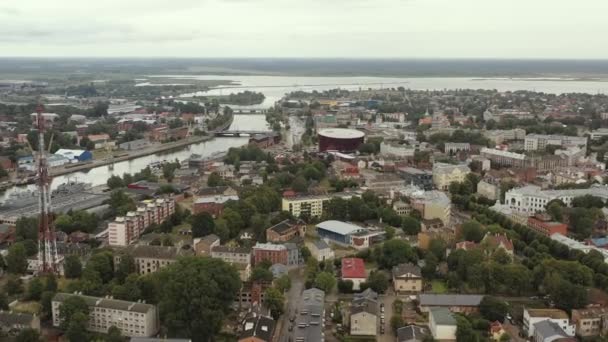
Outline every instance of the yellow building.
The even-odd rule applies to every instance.
[[[465,165],[455,165],[443,163],[435,163],[433,166],[433,183],[436,188],[442,190],[448,190],[449,185],[453,182],[464,182],[466,175],[470,173],[471,171],[469,167]]]
[[[303,215],[311,217],[321,217],[323,210],[324,203],[328,202],[331,198],[326,195],[319,195],[317,196],[284,197],[282,200],[282,210],[290,212],[295,218],[299,217]]]

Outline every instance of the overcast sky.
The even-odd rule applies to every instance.
[[[450,58],[454,57],[543,58],[608,58],[608,0],[286,0],[0,0],[0,56],[73,56],[228,57],[387,57],[408,58],[417,57]]]

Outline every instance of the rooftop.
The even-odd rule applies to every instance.
[[[280,222],[273,226],[269,228],[268,229],[273,231],[279,234],[283,234],[289,232],[293,227],[302,223],[301,221],[297,221],[288,219],[285,220]]]
[[[363,259],[359,258],[342,258],[341,270],[342,278],[365,278],[367,277],[366,273],[365,266]]]
[[[242,247],[219,246],[215,246],[213,247],[212,248],[212,252],[231,253],[244,254],[248,254],[252,253],[250,248]]]
[[[176,259],[178,255],[179,249],[175,247],[164,246],[144,245],[135,245],[127,247],[121,250],[122,253],[129,254],[135,258],[139,258],[160,259],[172,260]]]
[[[548,320],[544,320],[534,324],[535,334],[542,336],[542,338],[547,338],[555,336],[558,336],[566,338],[569,337],[558,324],[552,321]],[[555,340],[554,338],[550,341]]]
[[[258,316],[254,315],[247,318],[243,321],[242,327],[242,331],[239,337],[239,340],[252,337],[256,337],[263,341],[271,341],[275,326],[275,322],[272,318],[264,316]]]
[[[76,296],[80,297],[86,302],[88,306],[93,307],[98,307],[117,310],[126,311],[136,312],[141,313],[147,313],[151,310],[155,309],[155,306],[150,304],[134,302],[119,300],[111,298],[95,297],[90,296],[73,294],[63,293],[57,293],[52,300],[55,302],[62,302],[71,297]]]
[[[263,250],[269,250],[278,251],[285,250],[287,249],[285,245],[281,244],[263,243],[261,243],[257,242],[255,246],[253,248],[254,250],[258,249]]]
[[[403,263],[405,264],[400,264],[394,267],[393,266],[392,272],[394,277],[404,277],[408,275],[410,275],[414,277],[421,277],[421,271],[419,267],[411,263]]]
[[[330,220],[326,221],[317,224],[317,228],[319,228],[333,232],[342,235],[346,235],[355,233],[365,229],[353,224],[335,220]]]
[[[24,325],[30,325],[35,316],[31,314],[25,313],[19,313],[3,311],[0,311],[0,326]]]
[[[548,317],[554,319],[569,319],[568,315],[565,311],[558,309],[541,309],[525,308],[525,311],[527,311],[530,317]]]
[[[340,128],[329,128],[327,129],[323,129],[318,132],[318,134],[329,138],[344,139],[349,139],[362,138],[366,135],[362,132],[357,130]]]
[[[397,341],[400,342],[420,341],[421,342],[425,340],[430,334],[429,330],[425,327],[423,327],[412,325],[402,327],[397,330],[397,337],[398,335]]]
[[[420,294],[419,297],[419,301],[421,306],[479,306],[480,303],[484,296],[482,295],[456,294]]]
[[[451,325],[455,326],[457,323],[455,319],[449,309],[445,308],[432,308],[430,311],[430,315],[432,315],[434,320],[436,324],[441,325]]]

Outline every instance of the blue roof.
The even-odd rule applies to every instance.
[[[591,239],[592,243],[596,246],[603,246],[608,245],[608,238],[606,237],[602,237],[604,238],[593,238]]]

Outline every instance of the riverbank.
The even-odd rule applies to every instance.
[[[125,151],[126,155],[109,159],[95,160],[89,163],[75,164],[69,164],[67,168],[64,166],[50,169],[51,176],[59,176],[80,171],[84,171],[98,167],[129,160],[141,157],[184,147],[194,144],[209,141],[215,138],[212,136],[192,136],[185,139],[173,142],[155,145],[141,150],[133,151]]]

